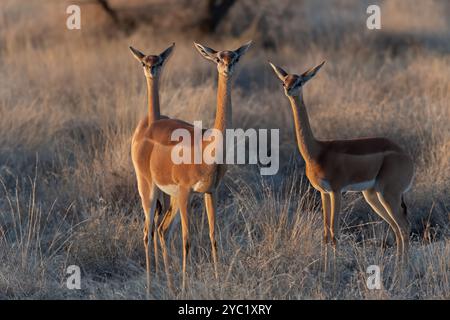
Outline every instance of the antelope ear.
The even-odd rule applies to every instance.
[[[213,49],[202,45],[194,42],[194,45],[195,47],[202,56],[206,59],[211,61],[216,62],[217,56],[216,57],[217,51]]]
[[[172,45],[166,49],[159,55],[161,59],[165,62],[171,55],[175,46],[175,43],[172,43]]]
[[[319,65],[308,70],[301,75],[301,78],[303,82],[305,82],[309,80],[316,75],[316,74],[325,63],[327,61],[323,61],[323,62],[319,64]]]
[[[140,62],[142,62],[142,61],[145,56],[145,54],[144,54],[138,50],[134,48],[131,45],[129,48],[131,51],[134,57]]]
[[[273,64],[269,61],[269,63],[272,68],[279,79],[283,82],[284,82],[286,77],[288,74],[287,72],[280,67],[277,66]]]
[[[245,44],[243,45],[239,48],[234,51],[239,57],[246,53],[250,46],[251,46],[252,42],[252,40],[249,41]]]

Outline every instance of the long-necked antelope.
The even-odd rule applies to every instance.
[[[145,146],[141,148],[137,161],[145,163],[151,172],[152,182],[149,189],[149,209],[146,217],[147,231],[153,220],[156,202],[161,192],[168,194],[171,198],[171,210],[165,214],[158,231],[160,238],[165,265],[167,260],[167,251],[165,247],[164,236],[165,231],[169,226],[174,216],[180,211],[183,243],[182,280],[182,288],[184,292],[186,285],[186,261],[189,250],[189,239],[188,218],[190,214],[190,198],[194,192],[203,193],[207,213],[215,277],[218,278],[217,259],[217,248],[215,236],[216,191],[226,170],[226,165],[217,163],[209,164],[205,162],[199,163],[188,163],[175,164],[172,160],[172,151],[179,142],[171,141],[172,133],[178,129],[188,130],[192,138],[194,134],[194,126],[183,121],[172,119],[163,119],[153,123],[149,129]],[[226,128],[231,127],[231,80],[236,64],[250,46],[250,42],[233,51],[217,51],[202,45],[195,43],[196,48],[204,58],[213,62],[217,65],[218,74],[217,107],[214,128],[224,135]],[[201,148],[203,149],[226,142],[213,139],[206,143],[202,143]],[[193,151],[197,147],[195,140],[190,140],[190,147]],[[222,145],[216,148],[225,150]],[[150,279],[149,274],[146,279]]]
[[[147,84],[148,106],[148,113],[146,117],[140,121],[134,132],[132,140],[131,151],[132,159],[136,175],[139,193],[146,220],[144,227],[144,236],[143,240],[146,253],[146,261],[147,275],[150,275],[149,270],[148,239],[149,226],[151,229],[151,234],[154,243],[155,257],[155,266],[158,267],[158,258],[156,228],[158,224],[158,217],[169,209],[170,199],[168,195],[161,193],[155,204],[155,218],[151,225],[148,224],[148,219],[150,207],[150,188],[153,184],[149,165],[152,149],[149,141],[150,125],[157,120],[169,118],[160,114],[159,82],[163,67],[174,49],[174,43],[158,55],[145,55],[140,51],[130,46],[130,49],[133,55],[142,65]],[[149,277],[146,285],[150,284]]]
[[[409,226],[406,216],[407,211],[403,195],[411,186],[413,175],[413,160],[397,144],[385,138],[369,138],[346,140],[317,140],[313,134],[304,102],[302,89],[304,84],[313,77],[326,61],[300,75],[289,74],[281,68],[269,63],[283,84],[284,91],[290,102],[292,109],[298,148],[306,164],[306,174],[312,186],[321,193],[324,223],[324,241],[326,245],[330,240],[336,245],[338,215],[340,210],[341,198],[341,193],[345,191],[361,191],[369,205],[388,223],[394,232],[396,237],[398,257],[403,256],[408,251],[409,237]]]

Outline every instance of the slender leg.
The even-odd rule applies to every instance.
[[[159,263],[158,242],[158,238],[159,238],[157,234],[159,225],[159,221],[162,216],[162,215],[166,213],[170,207],[170,198],[169,196],[158,189],[160,197],[157,202],[154,220],[154,224],[152,226],[152,236],[154,248],[155,262],[155,269],[156,275],[158,275]]]
[[[174,294],[176,289],[174,289],[172,276],[170,272],[169,263],[168,253],[165,239],[165,235],[167,230],[171,224],[174,218],[178,212],[178,207],[177,198],[171,197],[170,201],[169,210],[165,214],[162,221],[158,228],[158,233],[161,245],[162,252],[163,256],[164,266],[169,288]]]
[[[155,214],[154,217],[154,221],[151,227],[151,235],[153,242],[154,249],[155,265],[155,273],[158,277],[159,262],[158,243],[158,239],[157,234],[156,234],[159,223],[159,219],[161,215],[163,212],[163,208],[161,203],[158,199],[156,202]]]
[[[402,241],[401,237],[400,232],[397,225],[378,198],[376,190],[369,189],[362,192],[364,197],[366,201],[377,214],[389,224],[394,233],[396,238],[397,248],[397,254],[399,254],[402,246]]]
[[[180,224],[181,219],[179,214],[179,207],[177,203],[177,207],[176,209],[171,217],[170,225],[168,225],[166,233],[166,238],[168,239],[172,238],[172,234],[173,234],[177,225],[181,225]]]
[[[143,239],[146,257],[147,288],[147,296],[150,297],[150,284],[151,280],[150,271],[150,256],[148,244],[149,244],[149,239],[148,235],[150,228],[153,223],[154,213],[156,204],[155,189],[154,187],[149,185],[146,181],[142,179],[138,179],[138,187],[145,215],[144,229],[143,232],[144,234]]]
[[[329,230],[329,226],[330,206],[330,197],[327,193],[323,192],[321,192],[322,207],[323,213],[323,228],[324,226],[323,233],[323,240],[324,244],[327,244],[329,240],[329,235],[328,237]]]
[[[331,212],[330,219],[330,232],[331,240],[335,248],[337,243],[336,238],[339,232],[339,224],[338,226],[339,217],[341,202],[341,192],[339,191],[337,192],[332,192],[328,195],[330,195],[330,201],[331,205],[330,212]]]
[[[401,204],[402,209],[399,213],[399,220],[400,222],[403,226],[403,233],[404,239],[403,237],[404,243],[404,251],[406,255],[408,254],[409,250],[409,238],[410,228],[410,224],[407,218],[407,213],[406,204],[404,204],[403,200],[401,200],[403,204],[402,206]]]
[[[147,288],[147,295],[149,295],[150,277],[150,272],[148,252],[148,232],[150,225],[150,187],[146,180],[138,176],[137,177],[137,181],[139,194],[141,199],[141,203],[144,211],[145,218],[143,232],[143,238],[144,246],[146,257],[146,266]]]
[[[323,250],[322,255],[324,258],[324,273],[327,273],[328,265],[328,252],[329,234],[330,226],[329,228],[330,212],[330,195],[324,192],[321,192],[322,207],[323,213]]]
[[[214,265],[214,271],[216,280],[218,280],[217,257],[217,245],[215,237],[215,223],[216,201],[216,197],[214,194],[210,193],[205,193],[204,197],[206,206],[208,220],[209,228],[209,233],[211,244],[213,261]]]
[[[409,229],[407,221],[403,214],[402,210],[400,210],[401,204],[401,195],[391,192],[384,191],[377,194],[380,201],[392,219],[396,224],[398,228],[399,232],[399,237],[401,240],[402,246],[399,251],[400,251],[400,261],[403,262],[406,255],[409,243]]]
[[[402,246],[398,250],[399,254],[396,261],[400,262],[399,267],[404,261],[409,243],[409,225],[405,215],[401,207],[401,196],[408,184],[413,171],[412,164],[408,165],[409,159],[407,159],[402,155],[394,154],[385,155],[385,157],[377,179],[381,181],[377,185],[377,197],[397,226],[398,232],[398,236],[401,240]],[[399,166],[399,162],[409,166],[402,168],[404,167]],[[397,174],[399,178],[394,178]]]
[[[187,257],[190,249],[189,232],[188,218],[189,214],[189,208],[190,190],[180,190],[178,199],[179,203],[181,219],[182,231],[183,248],[182,277],[182,293],[184,294],[186,286],[186,267]]]
[[[336,283],[336,258],[337,240],[337,236],[339,233],[339,216],[341,204],[341,190],[329,193],[331,207],[330,205],[330,219],[329,217],[330,225],[330,235],[333,247],[333,283]]]

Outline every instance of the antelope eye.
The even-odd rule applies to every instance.
[[[216,58],[216,62],[219,63],[220,61],[220,59],[218,58]]]
[[[147,65],[143,62],[142,61],[142,66],[145,67]]]

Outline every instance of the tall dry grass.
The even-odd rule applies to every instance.
[[[201,201],[194,201],[194,213],[191,218],[192,252],[190,259],[188,298],[364,299],[381,298],[450,298],[449,187],[450,158],[449,141],[450,56],[449,7],[445,1],[381,1],[383,30],[370,32],[365,27],[367,1],[304,1],[302,5],[288,6],[289,2],[269,1],[255,10],[247,0],[238,3],[220,29],[220,37],[200,39],[213,48],[234,48],[249,38],[255,38],[255,44],[240,64],[233,91],[233,119],[235,128],[280,128],[281,154],[279,174],[262,178],[254,166],[233,166],[222,185],[217,223],[221,282],[213,280],[207,224]],[[0,231],[0,299],[29,298],[145,298],[142,236],[143,216],[136,189],[129,151],[131,134],[138,121],[146,113],[145,84],[141,68],[127,51],[130,43],[148,53],[157,53],[173,41],[177,43],[175,53],[164,71],[161,87],[162,113],[189,121],[200,119],[211,125],[214,117],[216,71],[193,51],[192,42],[199,39],[168,28],[160,29],[144,25],[129,36],[116,32],[91,4],[82,5],[82,31],[70,31],[65,28],[65,1],[17,1],[5,0],[0,7]],[[402,145],[414,157],[416,168],[415,183],[406,198],[413,230],[410,262],[402,281],[394,272],[394,240],[386,225],[372,212],[359,195],[346,194],[341,217],[341,240],[335,263],[329,273],[322,273],[320,198],[304,177],[303,162],[297,152],[288,103],[266,62],[268,58],[298,74],[323,59],[328,61],[318,76],[305,87],[305,98],[315,134],[320,138],[345,138],[379,135],[387,136]],[[366,267],[371,264],[381,265],[383,272],[383,290],[368,290],[366,286]],[[78,264],[82,271],[82,290],[68,290],[65,285],[66,266]],[[170,242],[174,280],[179,280],[181,238],[176,227]],[[152,287],[152,298],[178,298],[170,293],[161,270]],[[254,28],[249,17],[264,17],[264,23]],[[169,10],[160,3],[150,2],[164,10]],[[272,44],[268,49],[261,46],[264,41]]]

